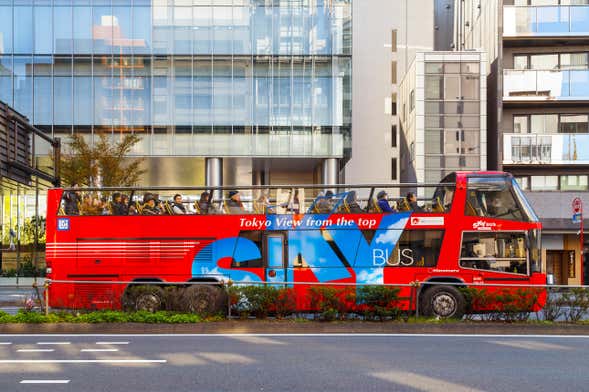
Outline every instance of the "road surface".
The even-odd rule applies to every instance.
[[[589,349],[589,337],[530,336],[376,335],[338,335],[117,335],[0,335],[0,391],[175,391],[445,391],[572,391],[587,390],[589,382],[586,360]]]

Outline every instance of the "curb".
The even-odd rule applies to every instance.
[[[508,324],[486,323],[452,323],[442,324],[383,322],[331,322],[327,323],[314,321],[304,322],[285,320],[245,321],[230,321],[206,322],[192,324],[157,324],[135,323],[104,323],[88,324],[66,323],[44,324],[0,324],[0,334],[27,334],[50,333],[87,334],[224,334],[322,334],[348,334],[352,333],[367,334],[450,334],[479,335],[483,334],[554,335],[589,335],[589,325],[575,325],[569,324],[547,325],[518,323]]]

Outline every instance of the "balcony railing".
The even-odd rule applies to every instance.
[[[503,164],[589,164],[589,134],[504,134],[504,155]]]
[[[573,70],[504,70],[504,100],[514,101],[521,100],[580,100],[589,100],[589,69],[577,69]]]
[[[589,6],[578,5],[580,6],[504,6],[504,37],[533,36],[564,36],[589,35]]]

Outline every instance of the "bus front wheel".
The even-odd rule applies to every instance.
[[[421,302],[422,308],[422,314],[429,317],[448,318],[454,318],[461,319],[465,312],[466,304],[464,297],[456,287],[450,286],[433,286],[425,291]]]

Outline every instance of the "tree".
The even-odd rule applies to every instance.
[[[146,170],[139,169],[144,159],[138,158],[127,158],[134,145],[140,141],[140,137],[134,134],[123,135],[118,142],[113,142],[106,134],[101,134],[91,147],[80,134],[73,134],[70,138],[68,145],[70,151],[61,155],[60,169],[62,182],[67,186],[74,184],[93,186],[135,186]]]

